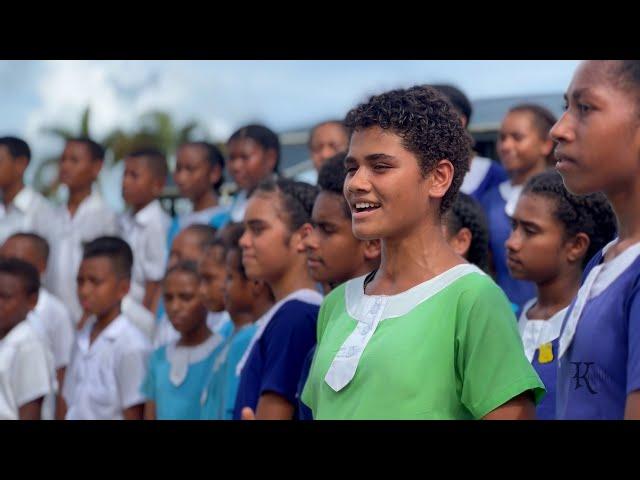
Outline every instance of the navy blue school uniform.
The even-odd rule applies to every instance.
[[[605,252],[616,243],[617,238],[594,257],[585,271],[584,282],[565,316],[559,343],[559,365],[557,389],[557,419],[623,419],[627,396],[640,389],[640,243],[633,245],[609,262],[603,263]]]
[[[505,181],[509,179],[505,170],[499,163],[484,157],[475,156],[470,163],[470,169],[466,174],[461,185],[460,190],[474,198],[475,200],[479,200],[487,191]]]
[[[566,308],[558,312],[547,320],[529,319],[527,313],[535,304],[537,299],[532,299],[523,306],[518,325],[526,356],[538,374],[546,389],[546,394],[536,408],[536,418],[540,420],[553,420],[557,417],[555,413],[556,405],[556,390],[558,361],[558,340],[564,317],[566,313]]]
[[[249,407],[255,411],[261,395],[268,392],[278,394],[295,406],[297,389],[306,356],[316,342],[316,323],[322,296],[317,292],[309,290],[301,290],[282,300],[272,307],[273,315],[259,326],[249,347],[245,363],[239,362],[240,378],[234,411],[234,419],[240,419],[242,408]],[[300,292],[305,292],[307,296],[296,295]]]
[[[520,307],[527,301],[536,295],[535,284],[531,282],[519,280],[512,278],[507,267],[505,242],[512,232],[511,221],[505,210],[509,199],[513,200],[514,193],[506,181],[491,189],[481,198],[480,202],[486,213],[489,227],[489,247],[492,253],[496,276],[496,282],[503,290],[509,299],[515,306]]]
[[[296,394],[297,402],[297,420],[313,420],[312,410],[301,401],[301,396],[308,377],[315,351],[315,344],[307,355],[303,367]]]

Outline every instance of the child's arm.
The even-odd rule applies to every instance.
[[[290,420],[293,418],[294,410],[294,406],[284,397],[275,393],[269,392],[265,392],[260,397],[256,409],[255,418],[259,420]]]
[[[144,405],[144,420],[156,420],[156,405],[154,401],[147,401]]]
[[[640,420],[640,391],[634,391],[627,396],[625,407],[624,420]]]
[[[124,409],[123,414],[124,420],[142,420],[143,418],[144,405],[143,403]]]
[[[535,420],[535,405],[530,392],[524,392],[485,415],[482,419],[489,420]]]
[[[20,420],[41,420],[41,412],[43,400],[44,397],[40,397],[19,407],[18,411]]]
[[[63,398],[62,394],[62,390],[64,382],[66,367],[62,366],[56,370],[56,375],[58,386],[58,393],[56,394],[55,409],[55,420],[63,420],[66,413],[66,405]]]
[[[160,281],[145,281],[145,295],[143,301],[143,305],[150,311],[155,314],[158,304],[162,290]]]

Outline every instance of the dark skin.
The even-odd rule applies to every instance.
[[[265,149],[259,144],[252,139],[247,138],[231,140],[227,146],[229,157],[227,163],[227,167],[237,185],[241,189],[246,190],[249,194],[253,191],[260,181],[266,178],[274,171],[277,159],[277,154],[275,150],[271,149]]]
[[[199,211],[218,205],[218,200],[212,187],[221,178],[222,172],[219,166],[212,167],[206,157],[206,153],[203,147],[196,145],[191,145],[187,144],[180,147],[177,153],[177,158],[176,169],[174,175],[174,179],[182,195],[190,199],[193,205],[193,211]]]
[[[173,326],[181,335],[178,345],[187,346],[197,346],[206,341],[213,334],[206,324],[207,310],[199,295],[199,278],[194,272],[174,271],[165,278],[164,285],[164,302],[167,314]],[[156,420],[156,406],[154,401],[147,401],[144,406],[144,420]]]
[[[16,325],[25,319],[29,311],[33,310],[37,304],[38,296],[37,292],[29,293],[26,291],[25,286],[20,278],[10,274],[4,273],[0,273],[0,340],[4,338]],[[44,397],[39,398],[19,406],[18,416],[20,420],[40,420],[42,402]]]
[[[60,160],[59,169],[59,180],[69,188],[69,198],[67,204],[68,210],[71,216],[74,216],[79,206],[83,200],[90,196],[93,183],[97,178],[102,167],[102,159],[97,159],[93,157],[89,146],[82,142],[70,141],[66,145]]]
[[[122,192],[123,197],[126,203],[131,206],[134,215],[160,196],[166,182],[166,178],[158,177],[149,166],[147,157],[129,157],[125,159],[125,169],[123,177]],[[145,284],[145,294],[143,300],[143,305],[152,312],[155,312],[158,304],[161,293],[161,281],[147,281]]]
[[[632,245],[640,242],[640,217],[637,213],[637,207],[640,203],[640,166],[638,162],[640,155],[640,113],[638,109],[638,85],[628,86],[619,81],[619,61],[586,61],[581,64],[576,71],[565,95],[566,111],[551,130],[551,136],[557,144],[555,151],[558,162],[555,167],[560,173],[568,190],[580,194],[602,191],[610,202],[617,218],[619,240],[605,255],[605,262],[611,261]],[[636,391],[627,396],[624,419],[640,419],[640,392]]]
[[[29,162],[27,158],[23,156],[13,157],[8,148],[4,145],[0,145],[0,191],[2,192],[3,202],[6,206],[10,205],[19,192],[24,188],[23,176]]]
[[[0,249],[0,255],[9,258],[16,258],[22,260],[35,266],[39,273],[42,279],[46,267],[47,259],[31,240],[25,237],[13,236],[7,239]],[[65,367],[61,367],[56,370],[56,377],[59,385],[55,408],[56,412],[56,419],[64,419],[57,416],[62,413],[61,407],[62,397],[62,388],[64,383]]]
[[[566,227],[553,215],[557,207],[554,200],[544,196],[528,193],[520,197],[512,218],[513,230],[505,245],[507,249],[507,264],[513,277],[517,279],[532,281],[537,285],[537,302],[527,313],[529,318],[546,320],[570,304],[579,289],[582,270],[582,264],[590,243],[589,237],[584,232],[567,239]]]
[[[120,305],[122,300],[129,291],[130,279],[122,275],[115,270],[113,263],[108,257],[99,256],[82,260],[77,278],[78,296],[83,309],[87,315],[96,315],[96,321],[90,333],[90,345],[94,342],[98,337],[121,313]],[[143,403],[123,409],[123,418],[129,420],[138,420],[143,418]],[[60,412],[66,415],[66,405],[63,405]]]

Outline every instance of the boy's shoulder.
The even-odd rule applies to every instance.
[[[320,305],[306,302],[299,299],[292,299],[283,303],[274,315],[273,320],[274,321],[281,318],[288,318],[298,320],[310,315],[313,316],[317,315]]]
[[[16,351],[27,348],[31,348],[37,344],[41,346],[44,342],[31,323],[25,319],[12,328],[0,342],[0,350],[9,351]]]
[[[36,308],[36,312],[38,313],[42,312],[44,315],[51,314],[55,315],[56,317],[67,316],[70,318],[70,313],[65,305],[58,297],[54,295],[45,288],[41,288],[39,292],[39,299]]]
[[[117,349],[123,351],[129,351],[146,350],[150,352],[152,349],[151,342],[142,330],[137,326],[125,315],[121,314],[104,332],[107,338],[112,341]]]

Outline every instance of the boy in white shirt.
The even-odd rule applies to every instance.
[[[27,320],[45,342],[52,354],[59,392],[64,383],[65,368],[69,365],[74,338],[74,328],[69,312],[62,302],[43,287],[39,289],[38,300],[34,310],[29,313]],[[9,237],[0,248],[0,256],[7,258],[16,258],[32,265],[36,268],[41,279],[46,269],[49,253],[49,245],[45,239],[34,233],[16,233]],[[54,410],[60,413],[61,397],[55,398],[51,397],[45,398],[42,419],[54,419]],[[61,419],[59,415],[55,417]]]
[[[0,420],[18,419],[25,420],[40,420],[43,398],[55,392],[56,384],[52,358],[47,347],[30,323],[24,321],[29,311],[35,308],[38,300],[38,292],[40,285],[38,272],[32,265],[17,259],[0,259]]]
[[[162,193],[168,173],[167,161],[164,155],[156,149],[148,149],[131,152],[125,159],[125,167],[122,186],[122,195],[130,209],[119,217],[122,237],[128,242],[134,254],[134,260],[130,296],[137,302],[143,305],[152,312],[156,310],[161,290],[160,284],[164,274],[168,252],[167,235],[171,219],[163,209],[158,198]]]
[[[130,247],[124,240],[116,237],[100,237],[85,245],[83,256],[77,279],[78,295],[85,311],[90,314],[85,325],[79,332],[75,343],[71,362],[63,390],[63,397],[67,407],[65,419],[95,419],[114,420],[143,418],[144,398],[139,389],[146,374],[147,359],[151,349],[150,343],[143,332],[121,313],[121,302],[129,290],[133,257]]]
[[[82,244],[104,235],[114,235],[118,233],[117,218],[101,197],[97,190],[92,187],[98,176],[103,164],[104,148],[89,138],[75,138],[67,141],[60,162],[59,180],[69,188],[68,204],[58,209],[56,221],[57,238],[50,267],[51,271],[49,276],[52,293],[58,296],[70,310],[74,323],[81,325],[82,310],[78,302],[75,286],[78,269],[82,256]]]
[[[54,207],[40,194],[31,188],[25,185],[23,179],[24,173],[30,163],[31,153],[29,146],[24,140],[16,137],[0,137],[0,144],[0,214],[0,245],[12,234],[19,231],[33,231],[38,233],[50,242],[53,237],[51,227],[51,221],[53,217]]]

